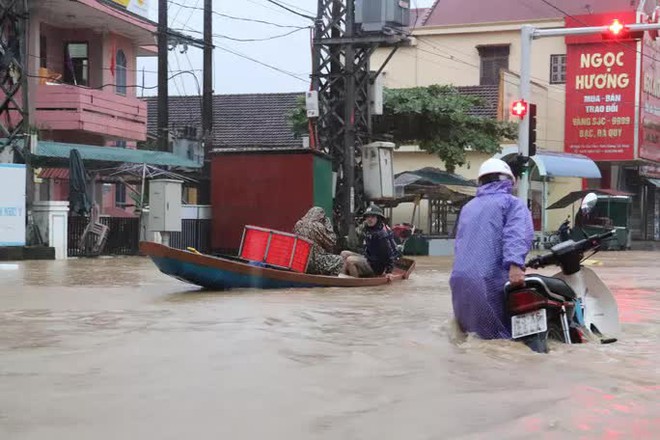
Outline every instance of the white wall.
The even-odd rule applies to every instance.
[[[24,246],[26,237],[25,223],[26,219],[26,170],[25,165],[11,164],[4,164],[0,163],[0,246]]]

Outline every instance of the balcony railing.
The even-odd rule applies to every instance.
[[[147,126],[147,104],[139,99],[114,94],[114,90],[96,90],[83,87],[59,84],[42,84],[37,87],[36,96],[36,123],[39,129],[82,131],[122,139],[140,141],[146,140]]]

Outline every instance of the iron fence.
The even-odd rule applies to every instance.
[[[106,244],[101,255],[137,255],[139,250],[140,218],[101,217],[99,222],[109,227],[109,231]],[[81,238],[89,222],[89,218],[74,216],[70,216],[68,220],[68,256],[73,257],[85,256],[84,251],[80,249],[79,244]]]
[[[192,247],[203,253],[208,253],[210,250],[210,240],[212,228],[211,220],[206,220],[184,219],[182,222],[182,232],[173,232],[170,236],[170,246],[179,249],[185,249],[188,247]]]

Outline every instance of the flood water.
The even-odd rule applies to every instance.
[[[505,341],[460,340],[453,329],[448,284],[450,260],[421,259],[414,277],[406,283],[379,288],[334,290],[204,292],[160,274],[149,260],[139,257],[55,262],[0,263],[0,439],[175,439],[198,438],[231,439],[565,439],[657,439],[660,431],[660,252],[599,253],[595,269],[613,290],[620,306],[624,334],[614,345],[553,345],[550,355],[534,354],[522,345]]]

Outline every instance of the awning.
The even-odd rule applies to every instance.
[[[647,178],[646,180],[652,185],[658,188],[660,188],[660,179]]]
[[[177,167],[188,168],[201,168],[202,164],[196,162],[167,152],[111,147],[105,147],[44,141],[38,141],[36,151],[34,155],[38,157],[63,159],[68,160],[71,149],[77,149],[84,161],[130,163]]]
[[[601,174],[595,162],[586,156],[582,155],[542,150],[538,150],[536,155],[530,158],[535,166],[540,177],[570,177],[596,179],[601,178]],[[505,148],[500,155],[496,156],[504,160],[518,154],[518,150],[516,146]]]
[[[428,167],[414,171],[407,171],[396,175],[395,182],[396,193],[405,195],[416,194],[422,195],[428,198],[435,198],[455,202],[461,202],[466,200],[475,196],[477,189],[475,183],[459,175],[454,174],[435,168]]]
[[[475,187],[475,183],[459,175],[454,174],[432,167],[428,167],[413,171],[408,171],[400,173],[395,176],[395,185],[399,186],[404,185],[408,185],[414,183],[420,184],[445,185]]]
[[[41,168],[38,174],[38,178],[47,179],[69,180],[69,172],[68,168],[51,168],[45,167],[47,168]]]

